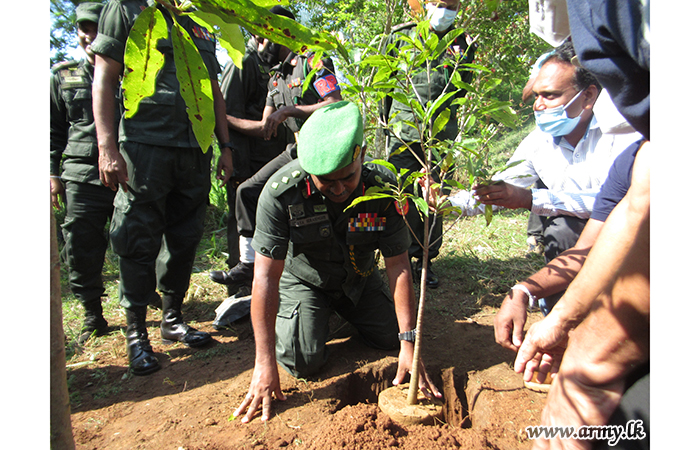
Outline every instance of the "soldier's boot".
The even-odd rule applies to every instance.
[[[105,335],[109,332],[108,323],[104,318],[102,313],[103,313],[101,298],[97,298],[83,303],[85,311],[85,316],[81,332],[77,340],[79,344],[83,344],[93,336],[101,336]]]
[[[250,287],[252,284],[254,272],[254,263],[240,262],[228,271],[211,271],[209,275],[211,280],[217,283],[236,287],[236,288],[245,286]]]
[[[162,296],[163,306],[163,314],[160,329],[163,344],[173,344],[180,341],[189,347],[198,347],[209,343],[212,339],[208,333],[197,330],[183,322],[181,308],[184,299],[177,296],[166,294]]]
[[[134,307],[126,310],[127,329],[126,334],[126,344],[127,354],[129,361],[129,368],[134,375],[147,375],[160,369],[160,365],[154,353],[149,341],[146,326],[146,306]]]
[[[162,300],[160,296],[157,291],[154,290],[149,299],[148,306],[150,306],[155,309],[162,310]]]
[[[439,279],[438,275],[433,272],[432,267],[432,262],[433,261],[429,260],[427,269],[426,278],[426,284],[428,288],[434,289],[439,286]],[[414,270],[414,280],[420,283],[422,272],[422,260],[423,259],[419,258],[416,263]]]

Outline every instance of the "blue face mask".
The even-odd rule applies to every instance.
[[[429,3],[425,6],[427,11],[427,18],[430,22],[430,24],[434,31],[438,32],[442,32],[448,29],[453,24],[457,14],[457,11],[438,7],[435,4]]]
[[[571,118],[567,117],[566,109],[580,96],[583,91],[579,91],[577,95],[572,98],[567,104],[539,111],[535,111],[535,117],[537,125],[542,131],[556,137],[567,135],[572,132],[579,123],[583,109],[577,117]]]

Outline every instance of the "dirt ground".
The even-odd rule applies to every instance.
[[[301,448],[306,449],[502,449],[515,450],[532,447],[525,435],[525,427],[538,424],[545,395],[522,388],[522,378],[512,373],[513,353],[498,346],[494,341],[492,326],[495,309],[486,307],[469,316],[455,312],[460,301],[458,290],[437,288],[426,305],[423,356],[428,371],[445,396],[445,420],[436,426],[403,426],[393,421],[377,407],[378,392],[390,386],[395,373],[397,352],[388,353],[367,348],[347,325],[338,331],[339,337],[329,342],[330,359],[316,378],[304,380],[296,379],[279,369],[287,401],[274,401],[274,417],[264,425],[258,417],[247,426],[231,416],[247,392],[254,366],[254,336],[248,318],[241,319],[229,329],[216,330],[212,325],[214,304],[202,304],[194,297],[185,303],[185,315],[192,325],[213,335],[215,342],[203,349],[190,349],[180,344],[165,346],[160,341],[159,331],[160,311],[149,309],[148,324],[152,344],[162,366],[160,371],[145,377],[128,376],[123,332],[115,331],[102,340],[99,351],[92,350],[92,362],[73,364],[68,370],[74,440],[78,449],[147,449],[160,450]],[[221,288],[206,281],[200,273],[199,284],[208,289]],[[110,321],[110,325],[123,331],[125,324],[122,316],[121,322]],[[498,366],[495,374],[484,370]],[[501,382],[510,376],[510,385]],[[529,319],[539,321],[539,313]]]

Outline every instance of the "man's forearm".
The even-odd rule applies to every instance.
[[[559,302],[568,308],[557,313],[566,321],[569,327],[573,328],[582,320],[600,294],[610,292],[622,271],[634,266],[637,274],[648,271],[649,221],[649,161],[645,150],[646,145],[639,150],[634,167],[631,185],[627,194],[611,213],[602,228],[579,274],[573,281]],[[646,268],[638,266],[646,264]],[[552,313],[557,309],[556,305]]]
[[[333,92],[326,97],[320,102],[308,105],[292,105],[284,107],[284,112],[286,117],[292,117],[302,119],[308,118],[312,113],[321,108],[330,104],[341,100],[342,98],[340,92]]]
[[[254,330],[256,353],[256,363],[271,365],[275,363],[275,330],[276,316],[279,305],[279,282],[284,265],[284,261],[273,260],[256,253],[255,260],[254,279],[250,309],[251,321]]]
[[[118,151],[117,144],[118,138],[115,123],[117,106],[116,93],[118,86],[119,75],[121,74],[121,64],[114,60],[96,55],[93,88],[93,113],[94,117],[99,150],[101,153]]]
[[[544,298],[566,290],[573,280],[581,270],[592,246],[595,242],[604,223],[598,220],[590,219],[584,228],[575,246],[561,254],[537,272],[520,283],[527,287],[531,294],[538,298]]]
[[[226,143],[230,141],[229,136],[225,101],[219,87],[217,79],[211,79],[214,100],[215,120],[215,133],[220,143]]]
[[[410,264],[407,255],[400,255],[395,257],[385,258],[385,262],[390,292],[394,300],[399,330],[403,332],[413,330],[416,325],[416,304],[415,295],[412,282]]]
[[[261,138],[264,137],[263,128],[264,130],[264,121],[256,121],[247,119],[243,119],[235,116],[228,115],[226,116],[228,127],[233,130],[248,136]]]

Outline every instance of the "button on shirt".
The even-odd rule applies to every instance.
[[[600,190],[616,157],[628,147],[643,138],[639,133],[611,134],[602,134],[594,115],[587,132],[574,148],[564,137],[555,137],[536,128],[524,139],[508,162],[524,161],[494,176],[494,180],[502,180],[525,189],[540,179],[547,189],[532,189],[532,213],[544,216],[568,215],[586,219],[590,216],[596,196]]]

